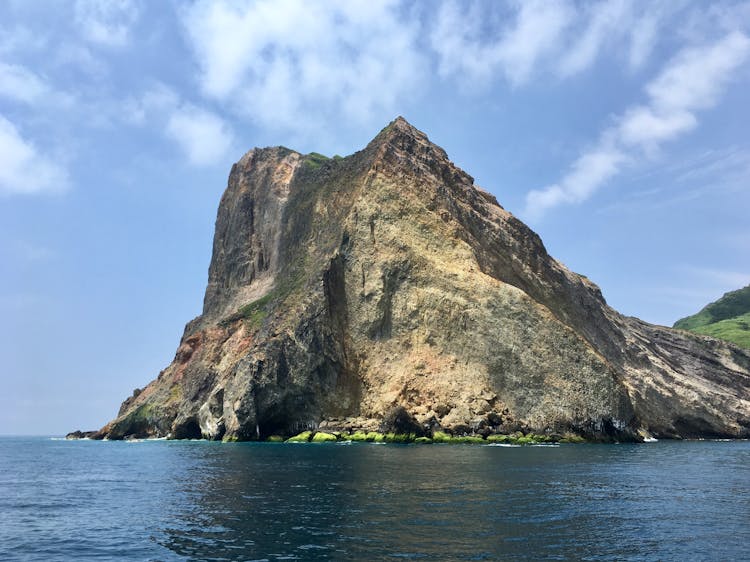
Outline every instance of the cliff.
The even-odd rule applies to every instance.
[[[712,338],[656,326],[622,316],[606,305],[598,287],[548,256],[541,239],[452,163],[442,149],[400,117],[378,134],[365,149],[345,158],[328,159],[318,154],[303,155],[282,147],[250,150],[233,167],[219,209],[203,313],[187,325],[173,362],[154,381],[124,402],[116,418],[97,434],[112,439],[153,436],[253,440],[325,426],[347,430],[372,430],[397,417],[424,433],[440,430],[459,435],[531,431],[542,434],[574,433],[591,439],[636,440],[646,437],[750,437],[750,354]]]

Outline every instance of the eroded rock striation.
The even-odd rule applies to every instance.
[[[400,117],[383,129],[365,149],[345,158],[305,155],[280,147],[250,150],[233,167],[219,209],[203,313],[187,325],[173,362],[154,381],[124,402],[116,418],[99,431],[99,438],[157,437],[253,440],[319,428],[374,431],[389,423],[418,429],[424,436],[439,431],[460,435],[532,431],[539,434],[577,434],[591,439],[636,440],[646,437],[750,437],[750,355],[738,347],[707,337],[651,325],[619,314],[606,304],[598,287],[549,256],[540,238],[452,163],[444,151]]]

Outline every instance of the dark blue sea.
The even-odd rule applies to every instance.
[[[638,445],[576,445],[517,447],[463,445],[267,444],[158,441],[128,442],[70,441],[36,438],[0,438],[0,560],[399,560],[750,560],[750,442],[663,442]]]

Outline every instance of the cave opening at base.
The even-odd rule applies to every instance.
[[[199,439],[203,438],[200,426],[195,418],[190,418],[174,429],[174,439]]]

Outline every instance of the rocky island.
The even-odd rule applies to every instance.
[[[750,437],[750,352],[708,336],[652,325],[610,309],[596,285],[549,256],[539,236],[502,207],[423,134],[400,117],[383,129],[363,150],[344,158],[300,153],[281,147],[252,149],[233,166],[219,209],[202,315],[188,323],[172,363],[152,382],[123,402],[117,417],[90,438],[154,437],[247,440],[283,439],[302,433],[301,440],[330,435],[364,436],[389,431],[420,438],[502,439],[506,435],[534,435],[544,439],[640,440],[651,438]]]

